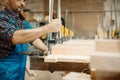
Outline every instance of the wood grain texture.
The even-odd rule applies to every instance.
[[[90,63],[84,63],[70,62],[55,62],[57,63],[51,62],[45,62],[40,59],[41,58],[35,57],[30,57],[30,69],[33,70],[47,70],[51,72],[58,71],[70,71],[81,72],[90,73],[89,64]]]

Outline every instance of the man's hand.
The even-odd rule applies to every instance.
[[[61,30],[62,25],[60,20],[58,19],[53,19],[48,25],[46,29],[47,29],[48,32],[57,32]]]
[[[48,49],[47,49],[43,51],[45,56],[49,55],[48,54]]]
[[[45,53],[43,54],[46,55],[48,54],[48,47],[38,38],[34,40],[32,44],[33,44],[33,46],[40,50],[41,50]]]

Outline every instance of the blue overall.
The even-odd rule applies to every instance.
[[[0,59],[0,80],[24,80],[25,71],[26,65],[26,61],[27,55],[23,55],[19,53],[22,52],[27,52],[28,48],[28,45],[26,44],[17,44],[15,47],[15,48],[12,54],[9,56],[5,58]],[[32,28],[27,21],[24,21],[24,24],[27,30],[29,27],[31,29]]]

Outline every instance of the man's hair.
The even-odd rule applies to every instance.
[[[0,0],[0,6],[1,4],[3,8],[5,6],[5,2],[7,1],[4,0]]]

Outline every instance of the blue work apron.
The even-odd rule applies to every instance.
[[[22,52],[26,52],[27,50],[27,44],[17,44],[13,53],[11,53],[13,54],[5,58],[1,59],[0,60],[0,80],[24,80],[25,69],[26,65],[26,61],[27,55],[23,55],[19,53]]]
[[[20,52],[27,52],[28,50],[28,45],[26,44],[17,44],[15,47],[15,48],[12,54],[9,56],[5,58],[0,59],[0,80],[24,80],[25,72],[26,65],[26,61],[27,55],[20,54]],[[26,21],[24,21],[24,23],[26,27],[25,29],[31,29],[32,28],[28,22]]]

